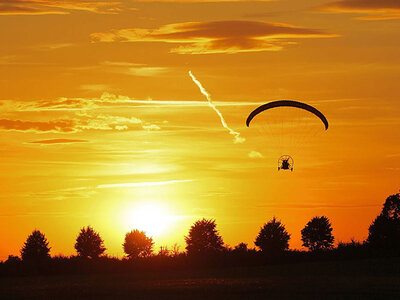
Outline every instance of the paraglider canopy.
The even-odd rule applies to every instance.
[[[270,102],[260,106],[257,108],[252,112],[251,112],[246,121],[246,124],[248,128],[250,124],[250,123],[254,117],[255,117],[260,113],[266,110],[278,107],[295,107],[308,111],[313,114],[317,116],[323,123],[325,127],[325,130],[327,130],[329,126],[328,122],[326,118],[320,111],[313,107],[305,103],[300,102],[291,100],[280,100],[276,101]]]

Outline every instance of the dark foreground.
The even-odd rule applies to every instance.
[[[324,299],[400,299],[400,258],[352,261],[325,262],[273,265],[255,268],[237,268],[214,270],[162,272],[143,273],[139,274],[135,272],[115,274],[75,275],[5,277],[0,278],[0,299],[155,299]]]

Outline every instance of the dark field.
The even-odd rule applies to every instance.
[[[275,265],[256,268],[241,268],[213,270],[163,272],[139,273],[133,272],[122,274],[73,275],[14,277],[0,279],[0,299],[7,299],[118,299],[400,299],[400,259],[376,259],[370,260],[291,264],[287,265]]]

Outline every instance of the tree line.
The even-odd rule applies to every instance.
[[[256,254],[271,258],[282,257],[289,249],[290,233],[286,230],[285,225],[275,217],[274,217],[261,227],[259,232],[254,241],[255,248],[248,248],[247,244],[241,243],[232,248],[224,244],[222,237],[217,229],[216,221],[212,219],[202,219],[195,222],[191,227],[185,239],[186,244],[185,251],[181,252],[176,244],[172,250],[162,246],[158,253],[154,253],[154,243],[152,237],[148,237],[145,232],[135,229],[127,233],[122,246],[127,259],[134,260],[158,256],[165,257],[172,257],[185,256],[195,258],[201,258],[232,253],[239,256]],[[396,254],[400,253],[400,192],[387,198],[380,213],[370,225],[368,238],[364,242],[339,243],[336,249],[358,249],[367,248],[382,251],[391,251]],[[327,253],[334,248],[334,237],[332,233],[332,225],[327,216],[316,216],[311,219],[301,231],[301,238],[304,247],[308,248],[309,253]],[[26,262],[41,262],[51,259],[49,242],[43,233],[35,229],[28,237],[20,252],[21,258],[10,255],[6,263],[22,261]],[[79,258],[96,260],[104,256],[106,249],[104,242],[99,233],[90,226],[81,228],[74,246]]]

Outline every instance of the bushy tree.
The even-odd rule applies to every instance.
[[[216,224],[215,220],[209,219],[203,219],[195,222],[190,228],[188,236],[185,236],[187,254],[192,255],[205,255],[218,252],[223,250],[223,240],[216,228]]]
[[[94,231],[93,227],[88,226],[87,228],[83,227],[80,232],[76,240],[75,248],[79,256],[86,258],[90,257],[91,258],[96,258],[103,254],[106,249],[104,246],[104,242],[98,233]]]
[[[50,258],[50,254],[49,253],[51,248],[48,246],[49,244],[45,235],[38,230],[34,230],[28,237],[22,248],[20,252],[21,254],[22,260],[27,261],[41,261]]]
[[[136,229],[127,233],[125,237],[125,241],[123,245],[124,251],[129,258],[143,257],[151,255],[153,251],[152,249],[154,244],[151,237],[147,237],[144,231],[140,231]]]
[[[311,219],[301,231],[303,246],[308,247],[310,251],[315,251],[328,249],[333,247],[334,237],[332,234],[332,229],[331,224],[328,218],[324,216],[319,217],[315,217]]]
[[[385,250],[400,249],[400,219],[393,219],[379,214],[369,227],[369,233],[367,241],[371,246]]]
[[[400,194],[396,194],[388,197],[384,204],[381,212],[372,223],[369,228],[369,235],[367,241],[371,246],[382,249],[387,250],[400,249]]]
[[[381,214],[383,217],[392,219],[396,220],[400,220],[400,193],[397,194],[393,195],[392,195],[387,198],[383,206]]]
[[[289,248],[290,234],[286,230],[284,225],[274,217],[272,220],[265,224],[261,228],[259,233],[254,243],[258,247],[267,255],[278,255],[282,253]]]

